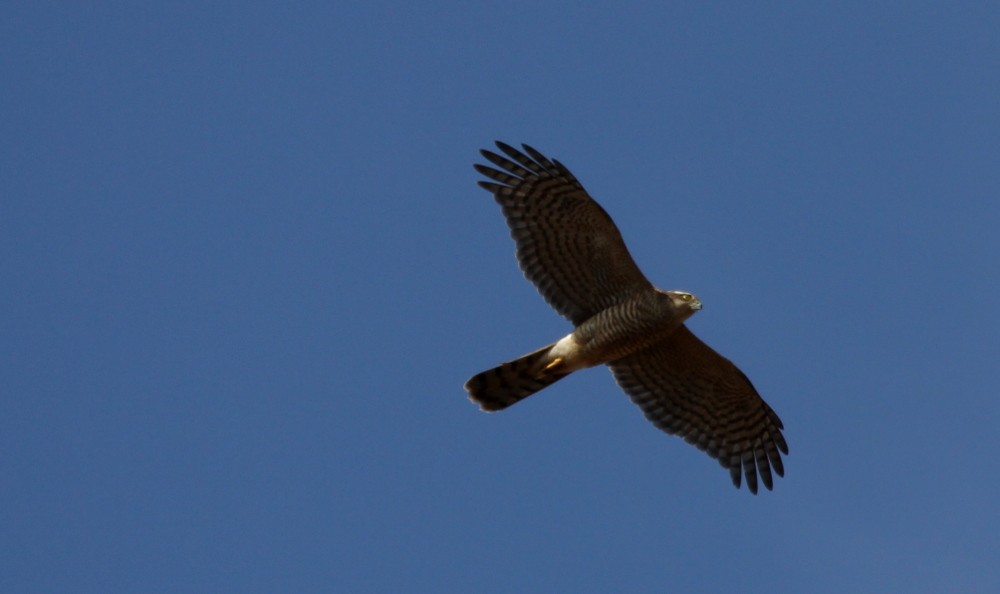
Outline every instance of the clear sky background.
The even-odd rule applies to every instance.
[[[298,592],[1000,592],[998,477],[1000,354],[1000,7],[994,2],[683,3],[457,2],[154,3],[6,2],[0,20],[0,586],[3,592]],[[530,144],[565,163],[614,217],[639,264],[657,286],[694,291],[706,305],[689,326],[743,369],[784,421],[791,452],[774,492],[735,490],[716,461],[648,424],[603,368],[585,371],[500,414],[480,414],[461,389],[469,375],[544,345],[570,330],[519,273],[503,217],[470,166],[494,139]]]

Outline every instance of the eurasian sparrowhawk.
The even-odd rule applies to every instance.
[[[564,165],[523,144],[523,153],[502,142],[495,143],[506,157],[484,149],[481,154],[497,168],[476,164],[475,169],[491,180],[478,182],[499,202],[516,245],[519,266],[549,304],[576,326],[572,333],[548,346],[470,378],[464,387],[472,399],[488,412],[503,409],[579,369],[606,363],[620,386],[659,429],[682,438],[708,453],[728,469],[736,488],[744,475],[749,491],[757,493],[758,477],[767,489],[772,489],[772,472],[783,476],[782,453],[788,454],[781,421],[738,368],[691,333],[683,322],[702,306],[699,300],[689,293],[656,289],[645,277],[631,257],[614,222]]]

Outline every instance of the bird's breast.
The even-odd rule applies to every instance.
[[[581,359],[585,359],[590,366],[606,363],[628,355],[663,339],[676,329],[684,319],[674,307],[654,293],[638,295],[604,310],[579,325],[575,331],[563,340],[572,339]]]

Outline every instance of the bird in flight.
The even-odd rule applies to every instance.
[[[603,364],[608,366],[619,385],[654,425],[691,443],[714,458],[729,471],[733,484],[739,489],[743,477],[750,492],[757,494],[759,480],[769,491],[773,486],[772,474],[784,475],[781,453],[789,454],[781,420],[734,364],[701,341],[683,323],[701,307],[701,302],[689,292],[659,290],[640,272],[612,219],[565,166],[525,144],[521,151],[498,140],[499,153],[482,149],[481,154],[492,166],[476,164],[475,169],[488,179],[477,182],[499,202],[514,240],[519,266],[548,303],[575,326],[570,334],[529,354],[473,376],[464,386],[470,397],[484,411],[502,410],[578,370]]]

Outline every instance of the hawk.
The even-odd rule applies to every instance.
[[[563,164],[524,144],[522,152],[500,141],[495,143],[503,155],[485,149],[480,152],[494,167],[477,164],[473,167],[488,179],[478,182],[500,205],[516,245],[519,266],[549,304],[575,326],[570,334],[529,354],[473,376],[464,386],[470,398],[486,412],[504,409],[576,371],[602,364],[609,367],[616,381],[651,422],[666,433],[678,435],[716,459],[729,471],[733,483],[738,489],[744,476],[750,493],[757,494],[758,480],[769,490],[773,488],[772,473],[784,476],[781,453],[789,454],[781,420],[757,392],[747,377],[732,363],[701,341],[683,323],[702,306],[692,293],[656,289],[635,264],[613,220]]]

